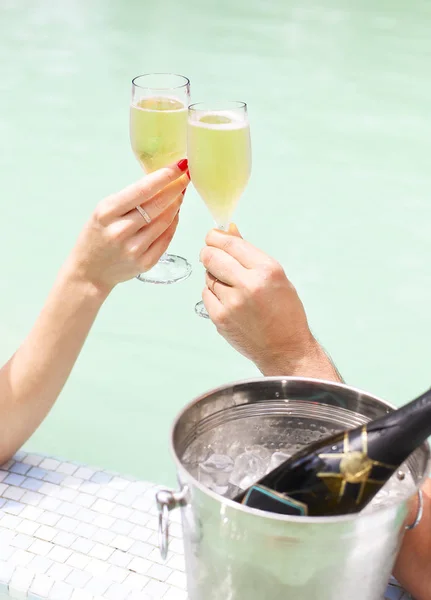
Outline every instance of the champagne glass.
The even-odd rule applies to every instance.
[[[145,173],[150,173],[186,157],[187,147],[187,109],[190,99],[190,80],[184,76],[167,73],[153,73],[135,77],[132,82],[132,97],[130,109],[130,138],[133,151]],[[169,284],[186,279],[191,273],[191,266],[185,258],[165,253],[151,270],[137,276],[140,281],[162,284]]]
[[[218,228],[224,231],[228,230],[233,212],[248,182],[251,171],[251,144],[247,105],[242,102],[225,102],[219,105],[200,103],[189,105],[188,116],[188,156],[191,179],[195,188],[206,204]],[[202,301],[195,305],[195,312],[201,317],[210,318]]]

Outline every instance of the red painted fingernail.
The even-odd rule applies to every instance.
[[[186,174],[187,175],[190,180],[191,178],[190,173],[188,168]]]
[[[177,164],[177,166],[180,170],[184,172],[185,171],[188,169],[188,160],[186,159],[181,159]]]
[[[186,192],[186,188],[187,189],[186,187],[181,193],[183,196],[184,197]]]

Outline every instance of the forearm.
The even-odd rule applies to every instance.
[[[107,294],[78,278],[70,264],[66,264],[62,269],[34,326],[27,338],[8,362],[0,371],[0,411],[1,417],[0,454],[0,463],[5,461],[22,445],[41,423],[53,405],[62,389],[73,367],[98,312]]]
[[[290,354],[286,353],[277,355],[267,358],[257,365],[264,376],[280,376],[284,375],[288,376],[307,377],[317,379],[323,379],[328,381],[343,382],[343,379],[332,361],[317,341],[313,339],[305,350],[297,354]]]
[[[431,600],[431,571],[430,567],[431,559],[431,481],[429,478],[423,486],[424,511],[422,518],[418,526],[413,530],[406,532],[394,571],[394,575],[403,587],[412,594],[415,600]],[[417,514],[417,501],[412,508],[409,517],[409,522],[413,522]]]

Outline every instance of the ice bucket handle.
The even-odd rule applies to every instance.
[[[163,560],[166,560],[168,552],[169,540],[169,512],[174,509],[186,505],[186,496],[188,492],[187,485],[180,491],[175,491],[167,489],[162,489],[157,492],[156,499],[159,516],[158,535],[160,553]]]

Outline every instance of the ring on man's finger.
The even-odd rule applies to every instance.
[[[140,214],[147,224],[150,224],[152,219],[151,218],[148,214],[142,207],[143,206],[138,205],[137,207],[136,205],[136,209]]]

